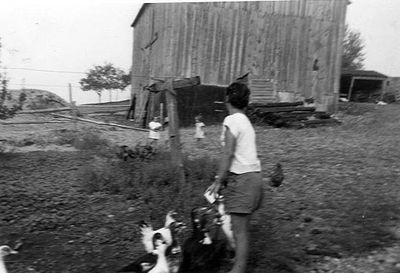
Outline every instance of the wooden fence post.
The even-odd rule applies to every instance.
[[[166,95],[167,109],[169,122],[168,127],[169,142],[171,155],[171,160],[174,165],[180,168],[184,168],[183,167],[182,157],[180,144],[179,125],[179,120],[177,106],[176,92],[173,88],[172,79],[167,84]]]
[[[71,111],[71,113],[74,118],[74,129],[76,132],[77,128],[77,110],[76,103],[77,102],[73,101],[72,94],[72,88],[71,83],[68,84],[69,90],[69,96]]]
[[[188,78],[176,80],[171,79],[166,82],[158,82],[149,87],[150,91],[155,92],[165,92],[166,98],[166,104],[169,124],[168,125],[168,132],[170,149],[171,157],[171,161],[173,165],[177,167],[179,171],[179,185],[181,186],[184,184],[185,180],[182,157],[180,141],[179,128],[179,122],[176,93],[176,89],[198,85],[200,84],[200,77],[191,77],[193,78]]]

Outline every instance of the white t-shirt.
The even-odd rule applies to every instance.
[[[205,127],[205,124],[202,122],[197,122],[195,123],[196,129],[195,138],[204,138],[204,132],[203,127]]]
[[[153,121],[152,120],[149,124],[149,130],[150,128],[149,134],[149,138],[154,139],[160,139],[160,133],[159,128],[160,130],[162,126],[161,123]]]
[[[256,145],[256,141],[255,132],[253,127],[247,116],[241,113],[236,113],[225,117],[223,124],[223,129],[221,137],[222,145],[224,145],[226,127],[228,127],[230,131],[235,138],[236,139],[236,143],[234,155],[229,171],[234,173],[239,174],[250,172],[256,172],[261,171],[261,165],[257,155]]]

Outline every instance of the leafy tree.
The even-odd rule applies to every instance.
[[[122,90],[127,87],[130,83],[130,76],[121,69],[115,67],[110,63],[106,63],[104,66],[97,65],[86,73],[86,77],[80,80],[81,89],[84,91],[95,91],[99,97],[99,102],[101,102],[102,91],[107,90],[110,92],[110,101],[111,99],[111,94],[112,90]]]
[[[342,67],[343,70],[347,69],[351,70],[356,69],[362,69],[364,66],[365,55],[363,51],[365,46],[360,32],[353,30],[349,29],[348,25],[346,25],[345,30],[345,37],[343,43]]]
[[[5,119],[10,118],[14,116],[17,110],[21,109],[24,100],[21,100],[21,96],[19,105],[17,105],[11,102],[11,95],[8,91],[7,87],[8,83],[8,80],[6,74],[0,72],[0,119]],[[2,46],[0,41],[0,43],[0,51],[1,53],[1,48]],[[1,65],[1,61],[0,59],[0,63]]]

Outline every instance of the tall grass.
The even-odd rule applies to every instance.
[[[97,130],[93,129],[88,129],[86,130],[82,130],[78,131],[72,130],[61,130],[55,132],[55,138],[53,141],[58,145],[63,145],[68,144],[73,146],[78,149],[84,150],[99,149],[110,146],[109,141],[101,136],[101,135]]]
[[[185,184],[180,184],[178,180],[179,176],[179,170],[172,165],[169,152],[160,152],[150,161],[133,160],[125,161],[102,157],[95,156],[90,164],[81,168],[79,173],[82,183],[82,190],[89,194],[100,192],[111,194],[119,194],[125,196],[126,199],[140,199],[145,206],[151,219],[162,219],[166,211],[173,209],[183,214],[187,214],[190,207],[202,205],[206,205],[205,200],[202,195],[207,186],[211,183],[216,171],[216,162],[208,157],[194,158],[184,157],[184,162]]]

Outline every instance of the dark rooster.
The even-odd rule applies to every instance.
[[[250,72],[247,73],[239,77],[235,80],[235,82],[239,82],[241,83],[248,84],[249,79],[248,78],[248,77],[250,73]]]
[[[284,179],[284,175],[282,167],[280,163],[277,163],[274,167],[271,173],[270,178],[270,186],[275,187],[279,187],[282,183]]]
[[[199,273],[216,272],[228,254],[227,247],[227,240],[222,235],[224,234],[220,230],[220,224],[218,217],[218,212],[212,207],[210,208],[202,207],[200,208],[194,208],[191,212],[191,218],[193,229],[191,237],[186,240],[183,246],[183,259],[179,273]],[[212,232],[212,227],[215,226],[214,235]]]
[[[130,264],[117,271],[118,272],[129,272],[142,273],[150,271],[156,264],[157,262],[157,256],[155,253],[151,252],[144,255],[140,257],[136,260]],[[162,239],[162,237],[161,233],[155,233],[153,237],[153,248],[156,249]]]
[[[119,145],[119,150],[117,154],[117,156],[125,161],[127,161],[127,160],[130,155],[131,150],[129,148],[127,145],[121,145],[120,147]]]

